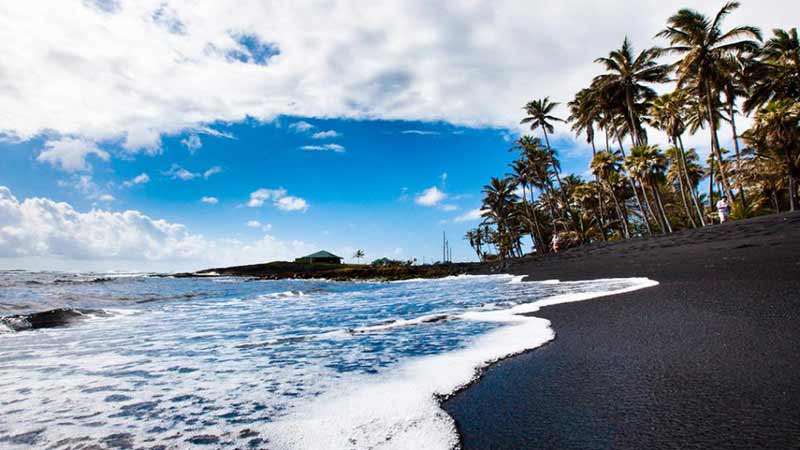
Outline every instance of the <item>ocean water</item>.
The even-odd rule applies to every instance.
[[[471,381],[482,367],[496,359],[536,347],[555,337],[549,321],[529,315],[545,305],[593,298],[656,285],[653,281],[640,278],[561,282],[520,282],[521,278],[503,275],[457,277],[389,283],[312,280],[263,281],[230,277],[174,278],[137,274],[74,274],[10,271],[0,275],[0,448],[104,449],[127,448],[170,449],[202,448],[327,449],[451,449],[458,444],[453,421],[439,408],[438,400]]]

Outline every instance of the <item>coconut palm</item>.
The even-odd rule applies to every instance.
[[[530,183],[528,161],[524,158],[522,158],[511,163],[512,173],[508,175],[514,183],[522,189],[522,199],[524,215],[529,224],[532,240],[539,253],[543,253],[547,250],[543,240],[543,236],[537,216],[528,201],[527,194],[529,190]]]
[[[663,203],[658,187],[659,181],[663,177],[666,170],[667,164],[666,158],[657,146],[637,146],[632,148],[630,154],[625,160],[626,165],[633,176],[639,181],[642,186],[643,195],[650,211],[651,215],[664,231],[672,232],[671,225],[665,211]],[[646,191],[649,186],[657,208],[653,208],[652,204]]]
[[[793,28],[789,30],[774,29],[772,38],[767,41],[757,54],[758,58],[751,60],[747,68],[747,77],[752,84],[749,97],[744,104],[745,111],[749,113],[765,105],[772,100],[787,99],[800,100],[800,43],[797,28]]]
[[[745,140],[754,150],[756,157],[773,161],[779,165],[787,182],[788,197],[790,210],[794,211],[797,204],[797,185],[800,178],[800,101],[793,101],[786,99],[772,102],[760,110],[755,116],[755,125],[744,134]]]
[[[630,236],[628,225],[627,215],[623,212],[623,208],[620,204],[614,188],[619,177],[621,169],[622,158],[620,152],[601,152],[596,154],[591,163],[591,168],[593,172],[597,177],[601,185],[607,190],[611,197],[614,204],[617,216],[622,226],[624,237],[629,238]]]
[[[660,83],[668,81],[668,66],[655,62],[659,52],[654,49],[645,49],[636,56],[627,36],[623,42],[622,47],[609,53],[608,57],[599,58],[594,61],[603,64],[607,73],[595,77],[595,83],[617,100],[624,106],[626,119],[635,145],[643,145],[646,141],[642,127],[640,110],[637,106],[640,102],[650,100],[656,96],[655,90],[645,84]]]
[[[586,142],[592,145],[593,157],[597,152],[594,139],[595,135],[595,130],[600,112],[600,106],[597,101],[595,93],[591,88],[585,88],[578,92],[573,100],[567,103],[570,113],[567,121],[572,123],[572,130],[577,136],[583,133],[586,135]]]
[[[725,31],[721,29],[724,18],[739,6],[739,2],[729,2],[724,5],[712,20],[693,9],[682,9],[668,19],[668,26],[656,35],[668,39],[670,46],[661,50],[682,57],[676,64],[678,88],[691,88],[704,103],[711,136],[712,150],[718,160],[722,160],[717,132],[719,113],[716,104],[719,98],[720,88],[725,79],[725,66],[724,61],[732,55],[740,53],[751,53],[758,50],[761,37],[759,29],[751,26],[741,26]],[[720,174],[723,187],[730,199],[734,199],[727,175],[724,171]]]
[[[484,195],[483,206],[484,213],[482,215],[486,220],[487,224],[495,224],[497,236],[494,241],[498,249],[498,256],[502,259],[513,255],[515,250],[519,245],[519,237],[515,224],[517,210],[514,204],[519,200],[514,191],[514,184],[511,179],[491,177],[489,185],[484,186],[483,191]]]
[[[520,124],[530,124],[530,129],[533,131],[541,127],[544,136],[547,150],[553,159],[554,153],[549,141],[549,135],[555,131],[552,122],[566,122],[562,119],[551,114],[560,103],[550,101],[548,96],[543,99],[539,99],[528,102],[523,109],[525,110],[527,116],[521,120]],[[552,165],[553,171],[560,188],[562,183],[559,174],[559,169],[556,165]]]
[[[690,102],[689,94],[683,90],[677,90],[671,93],[665,94],[654,99],[650,109],[650,125],[665,131],[672,141],[675,149],[675,154],[673,160],[681,194],[683,197],[687,186],[691,185],[686,167],[685,154],[682,137],[687,127],[686,122],[688,118]],[[688,189],[692,205],[696,212],[701,225],[706,226],[695,191]],[[695,225],[694,215],[687,211],[692,224]]]
[[[354,253],[353,258],[355,258],[360,264],[361,257],[362,259],[365,255],[365,253],[363,250],[359,249]]]

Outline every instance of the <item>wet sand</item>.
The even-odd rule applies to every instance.
[[[465,449],[707,449],[800,448],[800,212],[752,219],[653,238],[591,245],[544,258],[513,263],[506,271],[529,275],[529,280],[559,279],[563,281],[610,277],[645,276],[660,282],[660,286],[602,299],[546,307],[535,315],[551,320],[557,339],[542,347],[491,366],[479,381],[448,400],[442,405],[455,420]]]

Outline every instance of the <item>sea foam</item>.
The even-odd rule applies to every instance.
[[[645,278],[631,278],[629,286],[616,289],[558,295],[503,310],[466,312],[452,318],[466,320],[500,322],[509,324],[476,339],[467,348],[438,355],[414,359],[379,377],[355,377],[342,384],[334,391],[297,410],[293,415],[266,427],[267,434],[278,449],[318,449],[341,450],[357,448],[406,450],[411,449],[451,450],[458,445],[458,437],[453,421],[439,406],[438,398],[452,393],[473,381],[482,368],[502,358],[541,346],[556,337],[549,320],[521,315],[537,312],[541,307],[585,300],[628,292],[658,285],[656,281]],[[374,331],[391,327],[425,323],[429,316],[364,329],[364,331]],[[622,279],[596,280],[618,282]],[[510,282],[518,283],[522,278],[515,278]]]

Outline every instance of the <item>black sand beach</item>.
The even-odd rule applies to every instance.
[[[445,402],[444,407],[455,419],[465,449],[798,449],[800,444],[800,217],[797,213],[764,217],[654,238],[587,246],[542,259],[517,262],[509,270],[515,274],[528,274],[531,281],[557,278],[563,281],[608,277],[645,276],[660,282],[660,286],[612,297],[545,308],[535,315],[551,320],[557,338],[546,346],[503,361],[488,369],[481,380]]]

